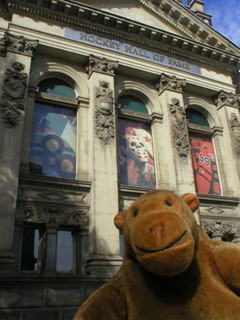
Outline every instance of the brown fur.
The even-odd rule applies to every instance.
[[[115,218],[115,223],[118,228],[123,228],[125,243],[125,254],[123,265],[114,277],[90,297],[79,310],[74,319],[79,320],[212,320],[235,320],[240,319],[240,249],[238,245],[211,240],[206,234],[196,223],[192,212],[198,208],[198,198],[190,193],[179,197],[168,191],[154,191],[143,196],[134,202],[128,211],[119,213]]]

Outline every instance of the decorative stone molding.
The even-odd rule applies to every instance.
[[[31,14],[38,17],[38,16],[56,21],[60,21],[67,26],[73,26],[73,28],[93,30],[97,32],[130,42],[143,45],[150,48],[155,48],[163,52],[168,52],[174,55],[206,65],[214,66],[222,70],[226,70],[226,63],[231,71],[239,62],[239,50],[233,47],[229,50],[227,40],[222,38],[204,23],[199,24],[199,18],[193,16],[189,10],[178,10],[179,5],[174,2],[169,3],[163,2],[160,6],[148,0],[136,0],[143,6],[153,14],[156,15],[179,30],[181,34],[185,34],[186,38],[183,46],[182,37],[159,29],[152,30],[151,28],[118,16],[114,17],[109,13],[98,10],[76,2],[67,5],[68,9],[63,11],[63,7],[67,8],[64,0],[58,0],[62,5],[55,6],[55,9],[50,11],[47,6],[47,1],[51,7],[50,0],[44,1],[36,1],[38,3],[9,1],[6,11],[14,9]],[[168,14],[176,11],[181,16]],[[207,56],[199,55],[206,50]],[[165,42],[172,45],[166,46]],[[193,44],[192,40],[198,41]],[[175,8],[173,12],[170,8]]]
[[[205,210],[207,211],[211,213],[211,214],[220,215],[225,213],[225,210],[222,210],[224,209],[218,206],[213,206],[215,207],[209,207]]]
[[[240,95],[238,95],[221,90],[219,94],[218,95],[213,97],[213,100],[217,107],[217,109],[219,109],[225,106],[235,107],[236,108],[240,108]]]
[[[233,147],[237,156],[240,156],[240,123],[236,114],[235,113],[231,113],[230,124],[232,136]]]
[[[27,39],[22,36],[16,36],[6,32],[4,38],[5,43],[6,41],[6,50],[12,52],[19,54],[21,54],[32,57],[38,44],[38,40],[33,40]]]
[[[154,124],[156,122],[159,123],[163,123],[163,114],[155,112],[154,111],[151,115],[151,118]]]
[[[187,129],[185,112],[184,108],[180,106],[180,102],[177,98],[173,98],[169,104],[170,111],[172,115],[171,127],[172,129],[172,136],[173,142],[177,151],[178,155],[184,158],[186,158],[188,154],[189,150],[189,144],[188,133]]]
[[[24,109],[25,94],[27,86],[27,73],[22,72],[25,67],[22,63],[18,62],[14,62],[12,65],[12,69],[7,69],[5,75],[3,87],[3,93],[2,97],[1,108],[2,116],[4,121],[10,128],[17,126],[20,120],[21,113]]]
[[[216,220],[208,219],[201,222],[202,229],[203,228],[207,233],[212,235],[213,239],[217,239],[221,240],[221,237],[224,235],[232,235],[239,234],[240,230],[240,223],[238,223],[235,221],[228,221]]]
[[[233,77],[233,81],[236,86],[236,93],[239,94],[240,94],[240,71],[239,68],[237,72],[235,72],[235,76]]]
[[[45,205],[38,205],[28,204],[20,201],[17,206],[16,219],[18,223],[27,223],[46,224],[50,224],[58,226],[64,225],[65,226],[75,226],[83,228],[88,228],[89,224],[89,217],[88,208],[79,208],[75,207],[75,208],[69,207],[71,208],[61,206],[53,205],[43,206]]]
[[[212,132],[214,136],[223,136],[223,130],[224,132],[223,127],[217,126],[213,126],[212,128]]]
[[[0,38],[0,56],[5,56],[6,52],[6,47],[7,43],[6,42],[6,38],[2,38],[1,40]]]
[[[119,63],[116,61],[112,61],[107,59],[103,57],[98,57],[91,55],[89,57],[89,64],[86,68],[86,72],[88,73],[89,77],[91,76],[92,72],[97,72],[106,74],[110,75],[114,75],[115,70],[118,68]]]
[[[18,191],[22,190],[21,192],[22,194],[26,192],[26,190],[38,190],[40,196],[44,199],[44,195],[47,189],[49,196],[53,195],[52,197],[55,202],[56,200],[54,199],[53,190],[56,197],[61,194],[62,198],[65,193],[69,194],[73,193],[85,198],[85,194],[89,194],[91,187],[91,183],[86,181],[70,180],[58,178],[44,176],[40,175],[38,176],[36,175],[34,176],[30,174],[20,174],[19,179],[19,186]],[[42,193],[41,190],[46,190]]]
[[[170,90],[175,92],[179,92],[181,93],[186,84],[186,81],[183,79],[178,79],[174,76],[169,76],[165,74],[161,74],[160,78],[156,85],[156,89],[158,90],[160,96],[164,90]]]
[[[111,140],[115,137],[115,123],[114,119],[113,100],[113,91],[109,87],[109,83],[105,81],[99,81],[99,86],[95,87],[96,103],[95,119],[96,127],[96,134],[102,141],[104,145],[110,144]]]

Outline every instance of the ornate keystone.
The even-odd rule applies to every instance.
[[[25,95],[27,84],[27,74],[22,72],[25,67],[22,63],[18,62],[14,62],[11,69],[7,69],[5,75],[3,87],[3,93],[2,97],[1,108],[2,116],[4,121],[10,128],[17,126],[20,120],[21,113],[20,110],[24,110],[24,105]]]
[[[22,36],[16,36],[6,32],[4,37],[3,40],[6,44],[6,50],[12,52],[29,56],[33,56],[35,50],[38,44],[38,40],[33,40],[27,39]]]
[[[185,112],[184,108],[180,106],[180,102],[177,98],[173,98],[169,104],[170,111],[172,115],[171,127],[172,129],[172,139],[176,149],[179,156],[186,158],[188,154],[189,150],[189,144],[188,133],[187,129]]]
[[[104,145],[110,144],[111,140],[115,137],[115,126],[113,104],[113,92],[109,87],[109,83],[105,81],[99,81],[99,87],[95,87],[96,103],[95,119],[96,125],[96,133],[98,137],[102,140]]]
[[[172,76],[172,77],[165,74],[161,74],[160,78],[156,85],[156,87],[157,91],[158,89],[159,95],[165,90],[169,90],[177,92],[182,92],[182,91],[186,84],[186,81],[183,79],[178,79],[174,76]]]
[[[240,123],[238,119],[236,114],[235,113],[231,113],[230,124],[232,136],[232,140],[234,149],[237,156],[240,156]]]
[[[215,96],[214,95],[213,100],[217,107],[219,109],[224,106],[239,107],[240,107],[240,95],[235,94],[223,91],[222,89],[218,95],[219,96]]]
[[[86,69],[86,73],[87,72],[89,76],[93,73],[91,72],[97,72],[112,75],[114,75],[115,70],[118,68],[119,63],[116,61],[107,60],[106,58],[101,58],[91,55],[89,57],[89,64]]]

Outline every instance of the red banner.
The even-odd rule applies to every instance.
[[[195,176],[197,192],[200,194],[215,194],[219,195],[221,194],[219,178],[217,166],[214,152],[213,145],[211,139],[205,139],[205,140],[197,138],[191,138],[192,155],[194,172]]]

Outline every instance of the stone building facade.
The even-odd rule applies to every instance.
[[[0,284],[0,318],[5,320],[72,319],[77,309],[88,296],[115,273],[121,264],[122,241],[118,231],[113,225],[114,215],[120,210],[128,208],[134,199],[145,192],[158,188],[171,190],[179,194],[190,192],[199,194],[200,208],[196,215],[197,220],[212,238],[240,243],[240,163],[240,103],[238,70],[240,49],[211,27],[211,16],[205,13],[202,0],[188,0],[188,7],[179,0],[83,1],[59,0],[3,0],[0,4],[0,122]]]

